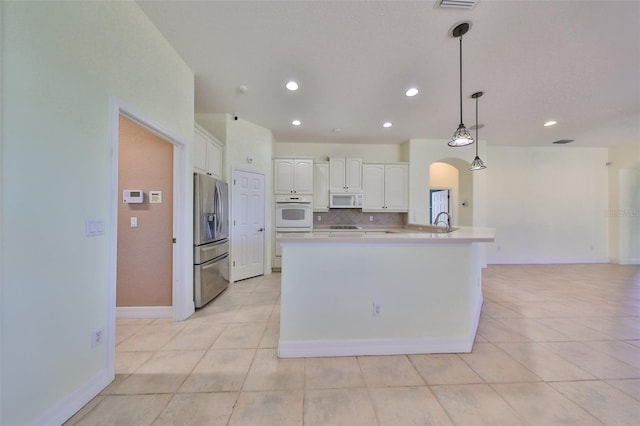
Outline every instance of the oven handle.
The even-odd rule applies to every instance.
[[[312,203],[308,202],[288,202],[284,203],[280,202],[275,204],[279,207],[294,207],[307,206],[311,206]]]

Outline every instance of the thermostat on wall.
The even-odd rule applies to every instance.
[[[123,203],[143,203],[144,199],[144,192],[141,190],[129,190],[125,189],[124,191],[123,189]]]

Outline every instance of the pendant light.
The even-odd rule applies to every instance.
[[[485,169],[486,167],[485,163],[479,158],[478,153],[478,142],[479,144],[478,133],[479,126],[478,121],[478,98],[482,96],[484,92],[476,92],[471,96],[476,102],[476,122],[475,126],[476,134],[476,144],[475,148],[476,153],[475,157],[470,166],[469,170],[474,171]]]
[[[462,118],[462,36],[467,33],[470,28],[470,22],[462,22],[453,28],[450,33],[452,37],[456,37],[460,39],[459,57],[460,69],[460,123],[452,138],[448,143],[449,146],[456,147],[466,146],[474,143],[474,141],[469,130],[464,126]]]

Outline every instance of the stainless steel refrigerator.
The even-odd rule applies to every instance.
[[[204,174],[194,173],[194,300],[196,308],[200,308],[220,294],[228,286],[229,278],[229,199],[227,183]]]

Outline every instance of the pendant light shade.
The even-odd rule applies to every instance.
[[[460,75],[460,123],[452,138],[448,143],[449,146],[456,147],[466,146],[475,143],[468,129],[464,126],[462,118],[462,36],[467,33],[470,27],[469,22],[464,22],[455,26],[450,33],[452,37],[459,38],[460,44],[459,53]]]
[[[475,157],[470,166],[469,170],[474,171],[485,169],[486,167],[485,163],[481,160],[478,154],[478,145],[479,141],[478,136],[479,123],[478,122],[478,98],[482,96],[484,92],[475,92],[471,97],[475,99],[476,103],[476,122],[475,126],[476,134],[476,153]]]

